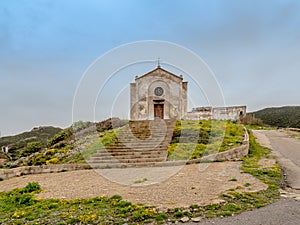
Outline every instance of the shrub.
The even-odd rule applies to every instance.
[[[62,141],[67,139],[68,138],[72,136],[72,132],[71,129],[66,129],[64,130],[63,130],[57,134],[51,139],[48,142],[47,146],[50,147]]]
[[[27,184],[22,190],[23,193],[28,193],[37,192],[41,190],[40,184],[36,182],[31,182]]]
[[[57,158],[53,158],[51,159],[46,161],[47,166],[48,165],[53,164],[58,164],[60,160]]]
[[[33,204],[34,202],[33,198],[32,200],[32,195],[28,193],[24,193],[26,194],[18,195],[13,197],[13,203],[19,205],[24,205],[28,206]]]
[[[20,155],[24,157],[25,157],[31,154],[39,151],[39,149],[40,151],[42,147],[42,143],[40,142],[32,142],[28,143],[26,147],[21,151]]]

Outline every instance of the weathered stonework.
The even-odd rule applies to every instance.
[[[78,170],[89,169],[91,169],[91,166],[87,164],[59,164],[55,165],[49,165],[33,166],[29,166],[19,167],[11,169],[0,169],[0,178],[4,179],[8,179],[14,177],[33,174],[52,173],[56,173],[61,172]]]
[[[246,116],[246,106],[231,106],[229,107],[214,107],[216,108],[210,107],[203,107],[193,108],[192,111],[187,113],[185,117],[185,119],[199,120],[208,120],[210,119],[223,120],[242,121]]]
[[[130,83],[130,96],[131,120],[151,120],[157,117],[164,119],[183,119],[187,112],[187,82],[183,82],[182,76],[178,76],[163,69],[158,66],[157,68],[144,75],[135,78],[135,83]]]

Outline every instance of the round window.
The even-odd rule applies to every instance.
[[[164,92],[163,88],[159,87],[156,87],[154,91],[154,94],[157,96],[162,96]]]

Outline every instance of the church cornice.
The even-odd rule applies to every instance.
[[[183,80],[183,77],[181,76],[176,75],[164,69],[159,66],[158,67],[151,71],[150,71],[147,73],[141,76],[138,76],[134,79],[136,80],[140,79],[153,73],[157,71],[162,71],[181,80]]]

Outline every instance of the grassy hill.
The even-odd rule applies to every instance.
[[[265,124],[272,126],[287,128],[287,127],[300,128],[300,106],[286,106],[284,107],[268,108],[260,110],[256,112],[253,112],[255,118],[261,119]]]

